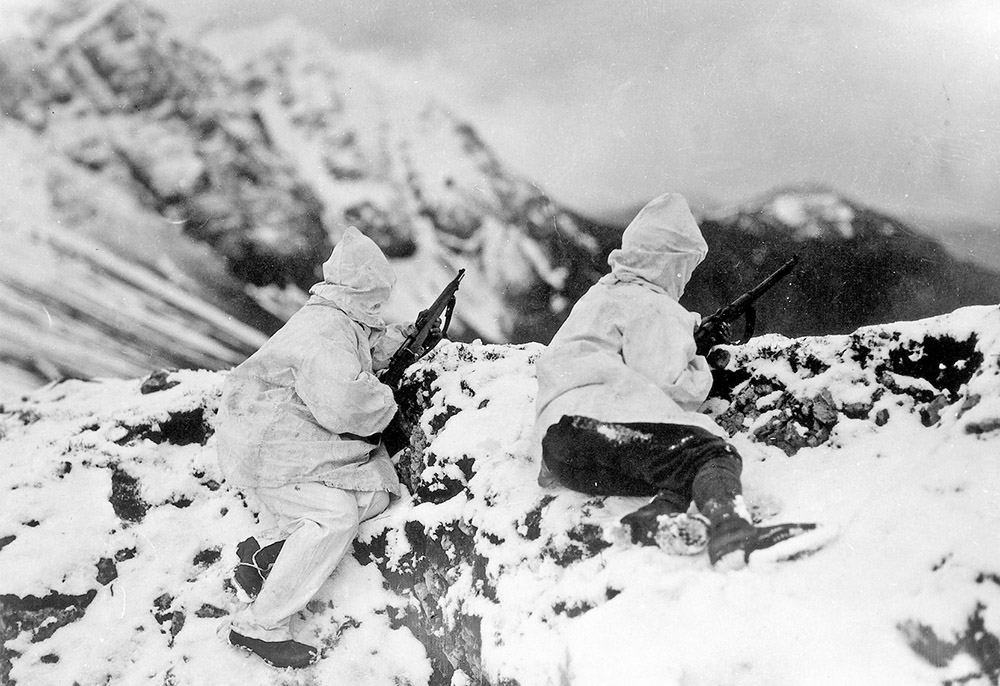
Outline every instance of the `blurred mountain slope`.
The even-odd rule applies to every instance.
[[[255,55],[228,65],[204,48],[175,38],[162,16],[139,2],[67,2],[38,5],[0,43],[0,132],[8,149],[33,151],[7,160],[12,176],[34,180],[30,190],[12,184],[2,230],[10,251],[0,281],[22,291],[18,329],[4,340],[4,368],[19,388],[57,377],[118,373],[116,346],[91,330],[108,330],[107,320],[134,319],[138,310],[88,311],[62,302],[68,328],[53,341],[22,311],[35,306],[13,267],[17,253],[44,272],[54,267],[53,250],[24,247],[34,229],[45,229],[48,243],[67,233],[98,242],[111,258],[133,262],[185,293],[266,334],[304,302],[306,290],[320,278],[320,266],[347,225],[356,225],[376,240],[396,263],[400,287],[386,314],[389,319],[411,319],[461,267],[467,269],[452,335],[502,340],[547,337],[554,329],[557,314],[596,277],[595,245],[572,214],[558,207],[535,185],[506,170],[473,129],[433,101],[398,98],[300,27],[260,31]],[[120,323],[137,345],[161,350],[140,364],[219,367],[237,361],[254,348],[251,335],[220,359],[194,358],[180,344],[146,341],[139,322]],[[43,298],[61,300],[92,267],[63,268],[64,289],[45,293]],[[74,347],[73,337],[91,341],[89,359],[106,358],[99,366],[60,349]],[[206,336],[232,336],[201,320]],[[120,278],[102,284],[109,302]],[[70,263],[80,256],[62,251],[60,259]]]
[[[239,361],[266,338],[262,332],[241,322],[220,306],[226,303],[231,311],[247,313],[256,307],[211,251],[179,238],[177,227],[135,205],[131,198],[95,183],[89,174],[65,163],[30,132],[8,122],[0,126],[7,182],[0,185],[0,228],[3,243],[0,258],[0,376],[5,393],[36,387],[40,379],[82,376],[117,376],[141,374],[158,367],[187,366],[221,369]]]

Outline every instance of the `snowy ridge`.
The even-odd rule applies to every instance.
[[[226,575],[235,562],[234,544],[253,529],[255,508],[226,487],[217,473],[211,424],[224,372],[176,372],[133,381],[63,381],[3,407],[0,420],[0,598],[0,673],[19,683],[293,684],[343,682],[363,685],[476,683],[561,684],[889,684],[994,683],[1000,652],[1000,555],[995,545],[1000,516],[995,504],[1000,482],[1000,307],[977,307],[929,320],[870,327],[851,335],[798,339],[766,336],[734,349],[706,410],[731,430],[745,463],[746,498],[760,521],[820,521],[840,528],[840,538],[809,558],[734,572],[712,571],[704,555],[683,557],[625,543],[616,523],[642,499],[592,497],[536,486],[537,459],[529,439],[535,390],[533,365],[541,345],[444,344],[410,371],[401,392],[403,437],[409,442],[398,467],[412,494],[364,527],[360,544],[297,623],[298,636],[323,647],[319,665],[295,674],[280,673],[221,643],[226,617],[237,605]]]

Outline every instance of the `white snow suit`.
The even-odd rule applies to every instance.
[[[290,640],[289,619],[305,606],[336,567],[357,534],[359,523],[382,512],[401,486],[379,434],[397,411],[392,391],[372,373],[383,367],[406,337],[406,327],[386,327],[379,312],[396,280],[386,259],[375,243],[350,227],[323,266],[324,281],[312,287],[310,300],[259,350],[230,373],[224,386],[216,432],[220,468],[228,483],[255,496],[275,520],[274,540],[287,540],[253,604],[235,616],[232,625],[239,634],[268,641]]]
[[[388,297],[395,280],[385,256],[371,240],[352,228],[347,231],[323,267],[325,281],[311,288],[311,299],[253,355],[233,370],[226,380],[217,423],[217,443],[220,466],[228,484],[239,487],[274,487],[291,483],[318,482],[344,489],[399,493],[399,481],[385,449],[377,439],[373,443],[362,439],[383,431],[397,410],[391,389],[377,379],[373,372],[386,366],[391,355],[405,339],[405,327],[386,327],[379,310]]]
[[[565,322],[537,361],[536,436],[538,440],[564,416],[583,416],[601,421],[623,423],[646,422],[697,426],[721,437],[726,435],[710,418],[695,411],[707,397],[713,379],[705,358],[697,355],[693,335],[700,318],[677,303],[694,270],[707,254],[707,246],[683,196],[667,193],[645,206],[622,234],[622,247],[611,252],[608,261],[612,269],[578,301]],[[554,480],[543,463],[540,484],[549,486]]]
[[[349,550],[357,534],[360,523],[381,513],[389,505],[390,495],[384,491],[356,491],[333,488],[320,483],[296,483],[274,488],[253,489],[253,493],[272,517],[275,527],[263,534],[267,541],[285,540],[284,545],[255,600],[232,617],[231,628],[244,636],[272,642],[292,640],[291,619],[310,602]]]

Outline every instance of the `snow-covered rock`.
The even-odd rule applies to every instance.
[[[533,364],[541,345],[444,344],[409,371],[401,392],[401,434],[408,443],[398,465],[411,494],[364,527],[354,557],[345,561],[300,619],[298,635],[323,647],[319,665],[288,675],[227,647],[219,634],[237,603],[226,577],[235,560],[234,544],[254,528],[256,510],[220,481],[210,427],[223,372],[175,372],[132,381],[66,381],[4,406],[0,423],[0,629],[5,645],[0,668],[18,683],[194,683],[519,684],[887,684],[994,683],[1000,674],[1000,551],[997,547],[1000,437],[1000,307],[976,307],[933,319],[867,328],[850,335],[797,339],[769,336],[718,353],[729,358],[706,410],[727,427],[744,458],[746,498],[760,521],[819,521],[839,528],[840,538],[808,558],[733,572],[713,571],[704,555],[682,557],[625,542],[616,522],[642,499],[594,497],[536,486],[537,460],[529,439],[535,390]]]

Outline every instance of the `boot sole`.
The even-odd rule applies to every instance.
[[[715,568],[725,570],[737,570],[752,565],[764,565],[797,560],[810,556],[823,548],[839,536],[839,530],[835,525],[823,524],[770,546],[752,551],[748,554],[741,550],[736,550],[719,558],[714,565]]]

